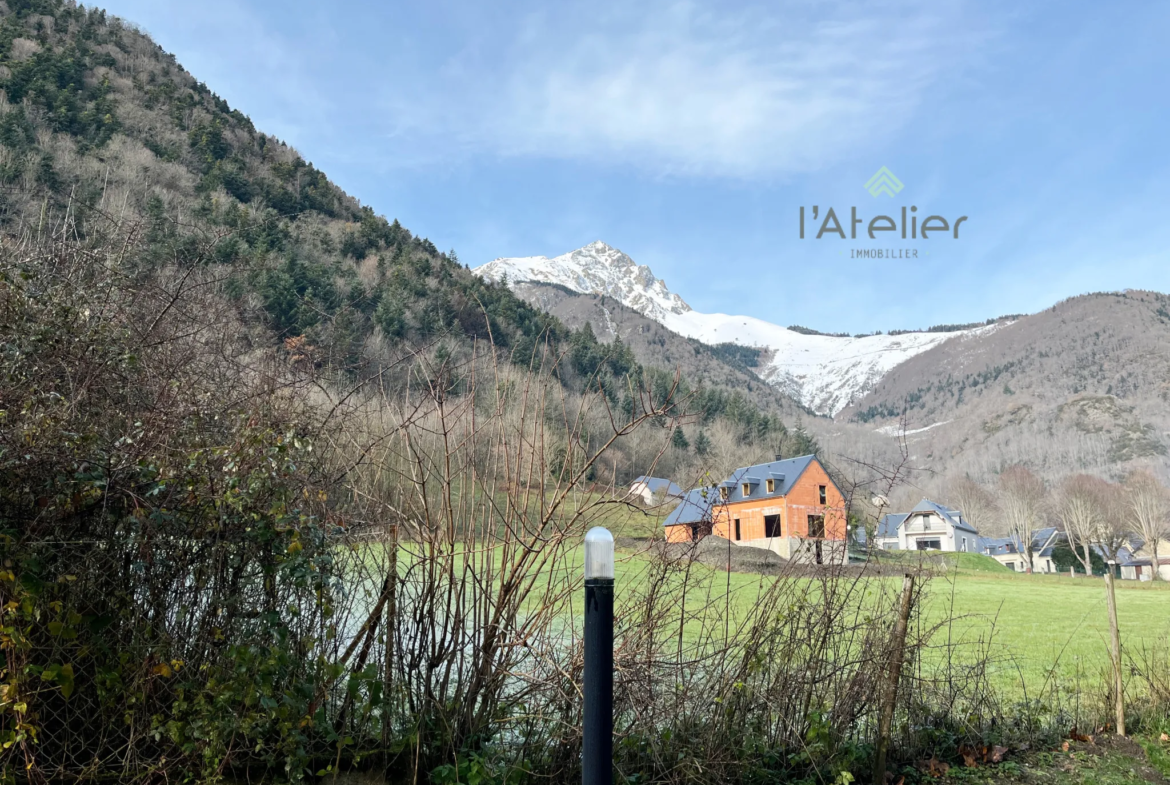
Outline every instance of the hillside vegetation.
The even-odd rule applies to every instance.
[[[48,236],[66,224],[73,236],[86,237],[98,226],[132,223],[145,247],[135,260],[142,270],[199,268],[210,272],[221,295],[234,306],[256,345],[284,346],[288,361],[385,385],[397,382],[386,372],[421,351],[464,360],[478,343],[488,344],[518,366],[550,369],[569,390],[603,389],[613,408],[631,414],[642,389],[662,394],[673,386],[674,364],[665,360],[642,364],[622,342],[599,343],[592,329],[573,329],[496,285],[471,274],[454,251],[444,252],[341,191],[291,147],[256,128],[247,116],[218,97],[141,32],[102,12],[55,0],[13,0],[0,22],[0,221],[11,238]],[[717,375],[682,379],[677,391],[699,422],[678,438],[668,469],[697,475],[699,458],[689,446],[701,427],[717,424],[754,455],[815,449],[809,440],[791,442],[781,418],[783,403],[736,397]],[[622,482],[643,471],[630,456],[611,467]]]
[[[966,475],[988,482],[1002,467],[1021,462],[1051,480],[1082,470],[1116,479],[1139,467],[1151,469],[1165,480],[1170,478],[1170,418],[1167,414],[1170,397],[1170,296],[1154,292],[1127,291],[1077,296],[1036,314],[1020,317],[989,330],[943,343],[899,365],[840,417],[870,427],[907,428],[912,451],[942,474]]]
[[[347,196],[288,146],[256,129],[140,32],[99,11],[53,0],[16,0],[0,7],[0,529],[0,780],[298,780],[374,763],[410,782],[450,782],[450,767],[474,759],[500,781],[578,776],[580,709],[571,679],[581,648],[563,632],[580,575],[546,572],[617,504],[614,489],[670,454],[681,462],[705,455],[700,428],[723,429],[724,462],[774,450],[786,439],[816,445],[744,397],[678,379],[673,371],[640,364],[621,343],[605,344],[472,275],[456,258]],[[690,721],[666,689],[698,659],[715,662],[742,642],[663,650],[673,593],[640,596],[648,636],[628,648],[639,662],[661,662],[645,681],[661,698],[635,733],[658,746],[657,732],[674,722],[681,740]],[[743,635],[786,647],[787,634],[773,630],[778,594],[743,621]],[[696,711],[745,675],[744,666],[700,668],[719,679],[695,679]],[[778,656],[785,666],[753,673],[773,693],[805,659]],[[652,772],[681,747],[629,751],[630,764]],[[427,558],[398,572],[398,542],[422,547]],[[720,733],[693,760],[715,760],[737,734]],[[861,625],[883,641],[889,632],[874,617]],[[664,564],[656,587],[679,577]]]
[[[578,782],[581,776],[580,539],[591,526],[650,521],[620,491],[634,474],[670,473],[684,485],[773,454],[819,450],[783,402],[756,388],[749,369],[764,357],[670,341],[602,340],[592,319],[572,326],[473,276],[456,257],[355,201],[287,145],[259,130],[137,30],[100,11],[57,0],[0,1],[0,782],[327,782],[354,770],[409,784]],[[929,575],[903,596],[897,581],[866,581],[828,567],[803,580],[739,579],[683,556],[642,560],[640,579],[622,586],[615,637],[615,766],[629,781],[695,785],[777,782],[849,783],[872,768],[879,713],[893,710],[890,762],[898,768],[934,755],[956,761],[973,745],[1048,743],[1071,723],[1100,724],[1107,689],[1071,704],[1063,680],[1024,704],[995,684],[987,650],[940,642],[952,611],[923,602]],[[1139,723],[1166,717],[1164,666],[1129,677]],[[682,373],[657,364],[649,342],[668,348],[700,360]],[[885,674],[894,657],[906,657],[904,689],[890,693]],[[875,457],[859,456],[857,474],[883,479]],[[1095,422],[1094,407],[1067,416]]]

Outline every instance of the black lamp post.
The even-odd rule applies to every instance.
[[[583,785],[612,785],[613,667],[614,542],[611,533],[603,527],[593,527],[585,536],[585,595],[583,691],[584,705],[582,776]]]

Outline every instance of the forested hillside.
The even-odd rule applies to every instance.
[[[1127,291],[1084,295],[1065,300],[1036,314],[1018,317],[987,332],[965,336],[933,348],[899,365],[839,418],[891,432],[906,427],[915,456],[945,472],[990,481],[1003,467],[1022,462],[1050,480],[1081,470],[1118,480],[1134,469],[1150,469],[1163,478],[1169,477],[1170,418],[1166,416],[1170,387],[1170,297],[1156,292]]]
[[[454,332],[473,339],[492,336],[496,343],[528,358],[546,336],[555,342],[568,337],[562,327],[497,288],[468,275],[455,258],[347,196],[286,144],[257,130],[247,116],[228,105],[139,32],[100,12],[46,0],[10,3],[0,34],[0,87],[4,92],[0,138],[4,145],[2,218],[11,233],[42,229],[68,211],[82,234],[100,216],[142,218],[156,264],[219,265],[231,276],[229,291],[238,298],[253,297],[262,305],[279,337],[302,336],[323,350],[330,363],[355,363],[367,337],[376,332],[388,339],[425,339]]]
[[[289,360],[368,379],[421,350],[462,357],[475,342],[488,342],[520,367],[550,367],[564,354],[555,371],[572,390],[599,383],[613,403],[629,413],[635,404],[629,387],[663,390],[670,384],[671,368],[643,369],[624,345],[597,343],[592,332],[568,329],[560,320],[526,304],[507,289],[470,274],[454,251],[444,252],[344,193],[288,145],[256,128],[246,114],[229,106],[139,30],[103,13],[57,0],[12,0],[0,28],[0,180],[0,218],[10,238],[44,234],[67,222],[69,232],[85,237],[97,224],[133,225],[146,246],[139,259],[147,267],[209,268],[246,323],[266,327],[274,345],[285,341]],[[764,412],[754,404],[717,394],[694,400],[704,422],[731,416],[734,430],[748,440],[783,440],[780,406]]]
[[[675,333],[656,321],[610,297],[580,293],[557,285],[529,282],[510,285],[517,296],[543,311],[551,314],[573,329],[583,328],[587,323],[601,343],[617,343],[630,348],[638,362],[681,368],[685,376],[697,384],[720,387],[736,392],[762,409],[779,411],[791,417],[816,417],[814,413],[759,377],[756,372],[764,363],[765,350],[736,344],[708,345]]]
[[[682,483],[699,480],[709,463],[738,465],[774,451],[815,450],[814,441],[740,394],[680,380],[672,369],[640,365],[621,342],[601,343],[590,329],[573,329],[470,273],[456,258],[343,193],[301,156],[226,104],[139,31],[101,12],[57,0],[13,0],[0,6],[0,751],[0,781],[298,780],[375,764],[404,782],[451,782],[443,772],[460,760],[495,758],[498,743],[544,739],[519,757],[524,771],[575,772],[580,760],[579,703],[565,699],[563,674],[577,654],[558,631],[578,573],[535,586],[534,577],[569,564],[586,528],[618,510],[645,528],[649,515],[622,505],[620,489],[636,474],[669,470]],[[539,650],[542,687],[517,691],[514,675],[531,667]]]

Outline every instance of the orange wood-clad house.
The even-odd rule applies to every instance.
[[[844,497],[815,456],[807,455],[738,469],[718,486],[690,491],[665,522],[666,539],[671,542],[691,541],[712,534],[743,544],[769,548],[788,558],[806,541],[840,541],[842,548],[848,532]]]

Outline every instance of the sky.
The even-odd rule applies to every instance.
[[[732,2],[332,2],[297,0],[107,0],[105,8],[144,29],[188,70],[265,131],[292,145],[347,192],[474,267],[501,256],[559,255],[599,239],[628,253],[699,311],[752,315],[778,324],[854,333],[979,321],[1004,314],[1034,312],[1081,293],[1131,288],[1170,291],[1170,165],[1169,138],[1170,3],[981,0]],[[914,206],[918,217],[966,218],[956,239],[947,231],[916,239],[866,235],[869,219]],[[848,234],[853,207],[862,220],[855,239],[816,233],[830,206]],[[898,194],[871,194],[864,185],[884,166],[903,184]],[[806,238],[800,239],[800,207],[806,207]],[[862,250],[879,251],[883,258],[854,258]]]

